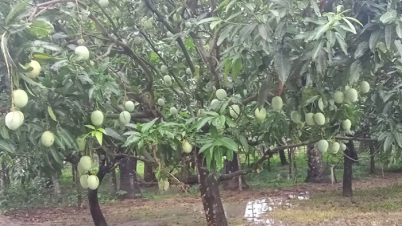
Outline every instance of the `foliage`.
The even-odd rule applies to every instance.
[[[191,156],[182,152],[182,142],[187,141],[193,145],[193,152],[204,158],[209,172],[220,173],[225,158],[231,161],[235,152],[254,156],[261,144],[271,148],[291,143],[312,142],[322,139],[334,142],[337,136],[346,136],[368,134],[378,138],[385,159],[390,165],[401,162],[402,130],[400,119],[400,82],[402,47],[402,4],[395,0],[338,1],[325,4],[330,1],[293,0],[217,1],[215,5],[207,1],[111,1],[107,8],[92,0],[72,1],[32,1],[19,0],[0,3],[1,48],[0,77],[3,82],[0,98],[3,116],[10,110],[21,110],[25,117],[24,123],[15,131],[8,130],[2,122],[0,129],[0,161],[15,179],[20,178],[21,182],[61,170],[64,160],[73,155],[96,155],[107,162],[118,163],[117,155],[136,155],[153,162],[158,179],[164,179],[182,168],[182,157]],[[16,108],[10,94],[17,87],[29,93],[29,104],[21,109]],[[136,104],[131,123],[123,125],[119,120],[119,113],[123,111],[126,100],[134,100]],[[39,141],[41,134],[49,129],[56,136],[54,145],[46,149]],[[360,93],[356,102],[350,98],[350,90],[359,89],[361,81],[367,81],[371,88],[369,93]],[[314,125],[305,122],[306,115],[321,113],[325,116],[325,125]],[[33,69],[25,64],[36,59],[41,65],[41,75],[32,79],[26,74]],[[96,110],[102,111],[106,118],[102,125],[92,125],[90,114]],[[266,108],[266,119],[261,122],[254,117],[256,108]],[[90,58],[86,60],[74,50],[79,46],[87,46]],[[336,91],[345,92],[345,102],[336,104],[332,97]],[[284,100],[284,106],[272,108],[271,100],[278,95]],[[302,115],[301,122],[294,123],[289,117],[294,110]],[[236,118],[229,113],[233,105],[239,105],[240,113]],[[84,138],[87,146],[81,151],[77,144],[76,138]],[[351,131],[342,129],[342,120],[351,120]],[[228,95],[225,99],[216,96],[217,89],[224,89]]]

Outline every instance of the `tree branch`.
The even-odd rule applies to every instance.
[[[191,115],[194,116],[194,113],[191,106],[190,101],[189,103],[190,98],[188,94],[184,88],[180,83],[178,78],[177,77],[172,71],[169,67],[168,67],[168,71],[170,75],[174,78],[177,83],[179,87],[183,92],[185,97],[183,99],[186,104]],[[139,31],[149,44],[153,50],[158,56],[164,64],[164,65],[168,66],[167,62],[165,60],[160,54],[159,52],[145,33],[141,30]],[[182,97],[181,96],[172,86],[171,88],[173,92],[175,92],[178,97]],[[187,80],[186,82],[188,87],[190,87],[190,86]]]
[[[154,118],[146,112],[134,112],[136,113],[131,113],[131,118],[134,119],[147,119]],[[108,114],[106,117],[108,118],[115,119],[119,118],[119,114]]]
[[[228,174],[224,174],[219,177],[219,180],[222,181],[229,180],[233,178],[238,176],[245,175],[254,171],[256,171],[263,162],[268,159],[274,154],[282,150],[303,146],[318,142],[320,140],[311,140],[313,141],[308,141],[295,144],[286,145],[282,146],[269,150],[255,163],[253,167],[245,170],[237,171],[233,173]],[[351,137],[344,137],[338,136],[334,139],[341,140],[345,140],[366,141],[377,141],[377,139],[375,138],[371,138]]]
[[[155,106],[154,101],[155,98],[154,93],[152,88],[153,84],[153,78],[152,73],[151,71],[140,57],[135,54],[128,45],[121,41],[110,35],[97,18],[91,14],[90,13],[89,18],[93,20],[96,26],[101,31],[104,36],[108,37],[108,38],[119,46],[123,48],[126,54],[132,58],[144,71],[146,75],[148,82],[146,86],[146,92],[147,90],[150,94],[150,98],[148,98],[148,101],[149,107],[153,113],[155,117],[162,117],[162,115],[159,111]]]
[[[110,54],[111,50],[115,45],[115,43],[111,43],[108,47],[106,52],[102,55],[97,57],[96,60],[99,60],[106,57]]]
[[[173,34],[177,34],[179,32],[173,28],[164,18],[164,17],[156,8],[150,0],[144,0],[144,1],[149,9],[153,12],[169,31]],[[185,57],[187,63],[193,74],[195,73],[195,68],[192,61],[189,53],[186,48],[184,43],[180,36],[176,40],[178,43]]]

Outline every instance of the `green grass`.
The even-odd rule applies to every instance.
[[[294,207],[291,211],[279,208],[274,210],[270,215],[276,219],[281,219],[289,222],[306,223],[317,223],[326,220],[332,220],[338,218],[348,219],[353,218],[366,217],[367,214],[386,213],[398,211],[402,210],[402,186],[376,187],[371,188],[367,187],[354,190],[354,198],[344,198],[340,196],[339,192],[335,191],[324,192],[314,195],[308,200],[299,201],[294,199],[292,203]]]

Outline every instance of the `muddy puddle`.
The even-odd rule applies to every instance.
[[[284,208],[290,210],[293,205],[289,201],[293,199],[304,200],[309,200],[310,196],[308,191],[305,192],[284,194],[284,196],[278,197],[269,197],[262,199],[258,199],[251,201],[247,202],[247,203],[244,215],[245,219],[249,225],[254,225],[279,226],[286,225],[284,222],[272,219],[269,216],[269,212],[277,208]]]

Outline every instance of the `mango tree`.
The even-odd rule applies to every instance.
[[[17,158],[18,154],[32,149],[39,157],[32,158],[36,162],[47,162],[45,167],[56,167],[66,157],[76,165],[84,154],[79,164],[83,186],[90,188],[88,194],[92,216],[96,225],[107,225],[97,201],[97,188],[106,173],[118,166],[122,158],[136,157],[152,164],[161,190],[166,190],[175,177],[171,172],[180,169],[180,161],[185,157],[193,158],[196,165],[204,208],[208,225],[228,225],[220,197],[218,186],[220,182],[259,170],[260,165],[274,154],[285,149],[307,146],[309,157],[309,169],[307,181],[327,182],[321,152],[345,153],[345,179],[344,195],[351,196],[351,163],[356,161],[351,140],[347,145],[339,141],[361,139],[353,136],[364,120],[363,110],[370,109],[371,117],[376,117],[383,103],[378,103],[378,96],[387,103],[387,114],[394,115],[398,89],[379,93],[364,101],[371,87],[385,80],[382,70],[389,76],[395,71],[393,64],[398,54],[399,19],[400,3],[385,0],[380,4],[370,1],[345,1],[341,4],[333,1],[294,1],[290,0],[256,1],[196,1],[164,2],[147,0],[139,1],[96,1],[54,0],[31,3],[19,0],[12,4],[1,3],[2,14],[5,19],[2,25],[2,77],[6,82],[4,98],[11,108],[10,115],[5,121],[11,135],[1,133],[4,143],[3,148],[11,158]],[[269,148],[250,169],[222,171],[225,159],[235,165],[238,153],[251,154],[261,143]],[[399,145],[397,137],[387,131],[383,125],[374,130],[380,134],[379,140],[384,140],[384,150],[393,152],[392,146]],[[99,170],[93,169],[89,156],[95,152],[100,157]],[[17,98],[11,94],[17,89],[26,90],[16,94]],[[396,122],[387,123],[397,132]],[[134,110],[128,100],[138,103]],[[379,104],[377,109],[370,100]],[[23,122],[19,111],[26,117]]]

